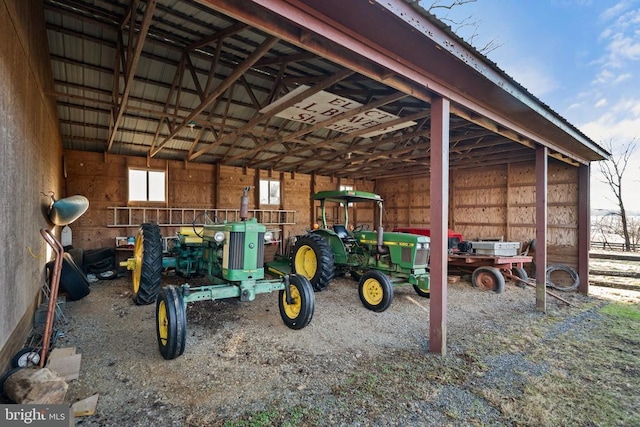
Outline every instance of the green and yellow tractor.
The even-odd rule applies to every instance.
[[[325,191],[314,194],[311,198],[320,202],[320,224],[301,236],[297,236],[291,249],[280,255],[274,261],[267,264],[268,271],[275,274],[284,275],[293,272],[308,278],[315,290],[320,291],[326,288],[334,277],[348,274],[359,283],[359,296],[364,306],[372,311],[381,312],[389,307],[393,299],[393,286],[412,285],[418,295],[426,298],[430,297],[429,284],[429,262],[430,242],[429,237],[405,233],[385,232],[382,225],[383,201],[381,196],[363,191],[345,190],[343,191]],[[377,228],[373,231],[368,230],[368,226],[362,224],[353,226],[349,224],[349,207],[356,203],[375,203],[379,209]],[[342,223],[329,225],[327,219],[327,203],[338,203],[343,213]]]
[[[277,279],[264,279],[264,245],[272,241],[271,233],[254,218],[247,218],[248,192],[250,187],[246,187],[241,198],[240,221],[219,223],[193,228],[193,233],[182,229],[168,256],[163,256],[162,237],[159,226],[152,224],[142,224],[135,241],[134,256],[125,263],[132,272],[133,297],[135,304],[148,304],[156,302],[156,331],[160,353],[166,359],[174,359],[183,353],[186,341],[186,307],[189,302],[235,298],[241,301],[253,301],[257,294],[279,291],[278,302],[281,316],[286,326],[292,329],[302,329],[310,323],[314,312],[315,298],[312,286],[307,278],[298,274],[285,275]],[[162,271],[171,268],[184,276],[207,275],[210,285],[192,286],[187,283],[178,286],[170,285],[161,287]]]

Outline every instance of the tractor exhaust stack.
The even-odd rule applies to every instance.
[[[240,217],[241,221],[246,221],[248,217],[248,204],[249,202],[248,193],[251,188],[252,187],[248,186],[243,189],[243,193],[241,197],[240,212]]]

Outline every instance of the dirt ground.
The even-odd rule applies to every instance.
[[[505,293],[482,292],[465,281],[448,284],[448,356],[428,353],[429,299],[420,298],[411,287],[396,287],[394,301],[388,310],[380,314],[366,310],[359,301],[356,282],[346,278],[335,280],[325,291],[316,293],[316,311],[310,325],[298,331],[286,328],[279,315],[276,293],[259,295],[252,303],[233,300],[198,302],[187,307],[188,333],[185,353],[175,360],[165,361],[158,351],[155,329],[155,306],[135,306],[131,300],[129,275],[120,279],[95,282],[86,298],[66,304],[67,323],[61,328],[66,335],[57,342],[58,347],[74,346],[82,358],[80,378],[71,382],[66,398],[71,403],[99,393],[96,415],[76,419],[76,425],[88,426],[339,425],[497,425],[512,424],[499,402],[522,393],[528,377],[542,375],[548,367],[528,361],[521,352],[519,339],[505,339],[506,334],[523,337],[540,324],[571,322],[572,328],[590,328],[590,324],[570,320],[598,315],[591,307],[599,307],[612,294],[603,287],[598,299],[565,292],[561,295],[575,305],[571,308],[548,296],[547,315],[535,311],[535,289],[522,289],[508,282]],[[163,283],[184,283],[184,278],[166,276]],[[498,354],[492,348],[494,341],[509,351]],[[640,293],[631,294],[627,299],[640,304]]]
[[[429,300],[419,297],[411,287],[396,287],[393,305],[384,313],[374,313],[365,309],[359,301],[356,283],[347,278],[335,280],[327,290],[316,294],[316,310],[310,326],[298,331],[287,329],[279,316],[276,294],[262,294],[251,302],[228,300],[192,303],[188,308],[188,337],[184,354],[173,361],[163,360],[157,348],[154,306],[134,306],[130,296],[130,277],[94,283],[89,297],[65,305],[68,320],[58,346],[75,346],[82,357],[81,377],[71,383],[67,396],[70,403],[99,393],[96,415],[77,419],[77,425],[95,426],[136,425],[220,425],[240,420],[263,425],[254,416],[270,410],[288,411],[290,419],[313,420],[313,425],[424,424],[450,421],[449,411],[468,413],[481,424],[501,424],[502,417],[495,407],[459,388],[425,390],[429,411],[421,408],[418,400],[408,398],[405,380],[390,385],[391,391],[376,408],[369,408],[351,392],[360,388],[368,366],[375,373],[388,358],[390,367],[400,363],[413,364],[416,369],[427,364],[448,363],[449,358],[428,352]],[[534,321],[544,315],[535,311],[535,292],[533,288],[522,289],[509,282],[503,294],[479,291],[465,281],[448,285],[448,355],[466,354],[479,335],[498,338],[507,326]],[[567,316],[571,309],[549,297],[547,301],[549,312]],[[498,374],[508,376],[510,371],[525,368],[507,363]],[[165,276],[164,283],[183,283],[185,279]],[[581,301],[584,297],[571,293],[567,299]]]

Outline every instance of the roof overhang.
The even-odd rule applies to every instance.
[[[323,0],[251,0],[256,4],[285,19],[294,21],[299,27],[326,40],[315,40],[311,34],[298,31],[287,31],[284,25],[276,26],[256,10],[231,0],[200,0],[219,10],[237,15],[240,19],[252,19],[252,24],[318,54],[341,63],[349,63],[350,67],[376,80],[402,90],[411,90],[411,94],[429,102],[431,92],[449,99],[460,108],[452,108],[455,114],[496,131],[502,126],[520,135],[504,134],[517,142],[530,146],[528,139],[582,163],[606,158],[608,153],[567,121],[544,104],[420,6],[417,0],[359,0],[340,2],[330,2]],[[372,68],[348,56],[363,56],[380,66],[383,70]],[[327,50],[329,40],[349,50],[346,56],[340,55],[341,49]],[[407,88],[406,78],[418,86]]]

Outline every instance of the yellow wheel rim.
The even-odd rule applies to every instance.
[[[157,322],[158,332],[162,346],[166,346],[168,338],[168,322],[166,306],[164,299],[159,302],[157,313]]]
[[[296,286],[290,285],[290,289],[292,304],[287,304],[286,299],[286,293],[282,293],[284,311],[286,315],[289,319],[293,319],[297,318],[301,310],[302,305],[301,296]]]
[[[364,283],[362,289],[362,293],[364,298],[370,305],[375,306],[379,305],[382,301],[384,296],[384,291],[382,286],[379,281],[373,278],[368,278]]]
[[[306,245],[300,247],[296,253],[295,260],[295,269],[296,273],[300,274],[308,279],[312,279],[315,275],[317,270],[317,259],[315,253],[311,247]]]
[[[142,234],[139,234],[136,239],[134,249],[135,268],[132,274],[133,292],[136,296],[140,287],[142,263],[144,252],[144,247]]]

